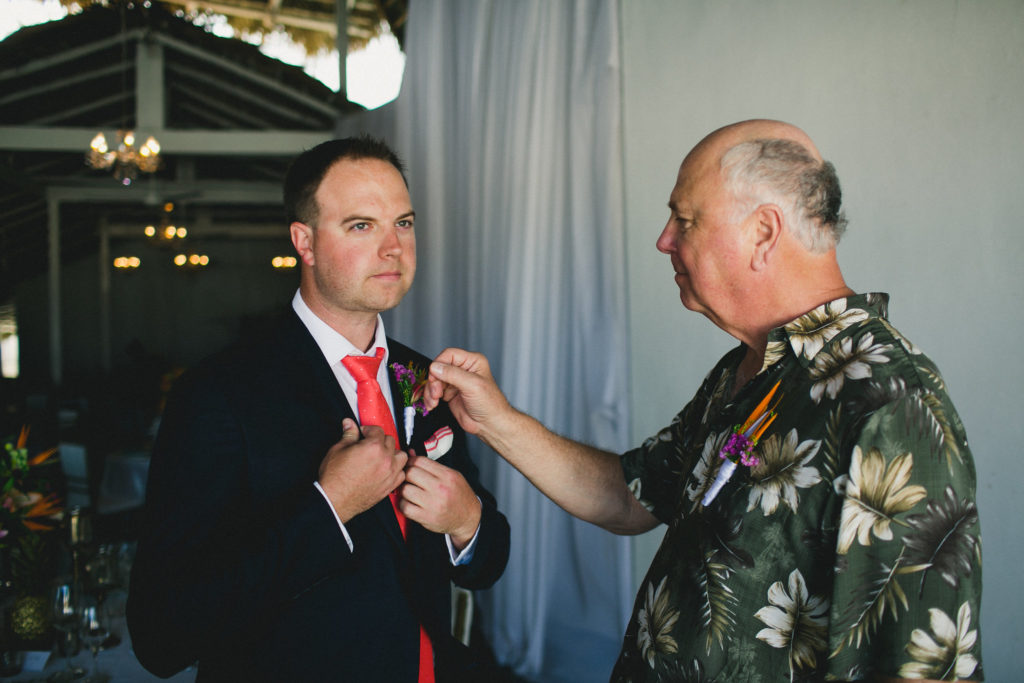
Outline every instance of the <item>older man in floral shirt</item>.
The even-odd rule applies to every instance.
[[[622,458],[624,473],[638,499],[670,527],[641,591],[616,672],[616,680],[772,681],[793,680],[863,680],[876,672],[942,680],[980,676],[977,627],[980,592],[980,545],[974,495],[975,473],[964,433],[936,367],[887,322],[885,294],[844,297],[825,304],[769,333],[764,364],[757,376],[733,398],[736,370],[746,350],[742,346],[727,354],[707,378],[694,399],[665,430]],[[740,468],[708,506],[701,505],[727,439],[777,381],[782,396],[775,405],[776,418],[755,449],[758,464]]]
[[[612,680],[746,682],[844,680],[983,680],[978,627],[981,589],[981,553],[974,466],[962,426],[937,367],[887,321],[887,294],[857,295],[845,285],[834,251],[844,228],[838,179],[804,132],[785,123],[759,120],[730,125],[707,136],[684,160],[669,202],[670,218],[656,245],[670,257],[683,306],[701,313],[741,343],[714,367],[692,400],[665,430],[620,457],[560,437],[509,405],[493,381],[484,357],[449,348],[433,364],[429,400],[447,399],[463,427],[481,437],[564,509],[617,533],[639,533],[663,522],[669,528],[641,587]]]

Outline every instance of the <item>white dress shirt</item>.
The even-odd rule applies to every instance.
[[[356,382],[341,362],[348,355],[374,356],[377,348],[382,346],[386,352],[377,372],[377,382],[393,416],[394,407],[388,374],[389,351],[382,319],[378,314],[374,338],[369,351],[359,349],[315,314],[302,299],[300,291],[296,291],[291,304],[299,318],[313,337],[331,368],[349,404],[353,409],[358,420],[358,406]],[[460,554],[456,552],[449,535],[444,534],[453,564],[460,565],[471,561],[479,530],[479,525],[473,537]],[[323,496],[336,520],[350,550],[354,552],[354,544],[344,524],[338,516],[319,482],[314,482],[315,487]]]

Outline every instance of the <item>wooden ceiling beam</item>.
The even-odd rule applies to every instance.
[[[202,111],[197,111],[199,105],[205,108],[212,114],[219,114],[227,127],[232,128],[253,127],[264,130],[275,128],[270,120],[256,115],[251,111],[238,106],[233,101],[198,94],[194,91],[189,91],[185,96],[189,97],[192,101],[188,103],[190,110],[201,115]],[[181,88],[174,88],[174,92],[179,92]],[[180,100],[177,106],[185,106]]]
[[[71,87],[90,80],[117,74],[124,71],[127,65],[123,64],[115,64],[106,67],[89,71],[72,72],[71,75],[62,78],[47,80],[33,87],[21,88],[4,96],[0,97],[0,107],[25,99],[39,95],[43,95],[54,90],[67,87]]]
[[[157,129],[137,132],[155,136],[160,143],[162,154],[189,154],[199,156],[271,156],[292,157],[300,150],[314,146],[319,143],[336,137],[333,130],[305,131],[270,130],[266,131],[212,130],[185,130]],[[52,127],[0,126],[0,149],[13,150],[58,151],[84,153],[98,129],[89,127]]]
[[[312,96],[302,94],[274,80],[258,74],[246,65],[242,65],[212,54],[198,47],[172,37],[161,34],[153,34],[151,38],[180,53],[188,55],[205,62],[213,64],[227,72],[233,74],[250,82],[283,94],[290,98],[301,102],[317,111],[330,115],[339,115],[338,108],[330,103]]]
[[[79,47],[65,50],[47,58],[35,59],[12,68],[0,70],[0,81],[7,79],[28,75],[70,63],[79,65],[83,59],[94,53],[125,42],[141,40],[146,33],[146,29],[134,29],[118,35],[98,40]]]
[[[165,198],[187,196],[189,205],[212,204],[242,204],[279,206],[282,202],[282,190],[280,182],[214,181],[209,180],[195,181],[172,181],[151,179],[134,183],[127,187],[111,183],[107,178],[73,183],[49,185],[46,190],[47,200],[56,202],[156,204],[162,203]]]
[[[179,64],[169,63],[168,68],[171,74],[186,77],[188,85],[178,84],[175,79],[168,80],[173,89],[185,97],[195,96],[195,91],[191,88],[191,83],[201,83],[214,87],[220,97],[210,105],[225,108],[238,109],[237,103],[242,102],[258,106],[259,109],[270,112],[280,117],[294,121],[300,127],[316,126],[316,120],[311,117],[305,116],[292,107],[272,101],[234,83],[218,77],[208,71],[204,71]],[[262,119],[261,128],[269,127],[266,121]]]
[[[76,107],[52,110],[48,115],[36,117],[32,122],[35,126],[46,126],[77,117],[85,113],[111,105],[115,105],[121,102],[125,102],[131,99],[131,94],[122,92],[90,100]],[[5,143],[0,143],[0,147],[11,148]],[[123,125],[122,122],[115,125]]]

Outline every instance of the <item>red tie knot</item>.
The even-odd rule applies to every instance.
[[[377,347],[376,352],[374,356],[366,356],[350,355],[343,358],[342,363],[345,368],[356,381],[357,383],[369,380],[376,380],[377,373],[385,352],[384,347]]]

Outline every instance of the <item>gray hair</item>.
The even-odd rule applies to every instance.
[[[847,221],[841,209],[841,190],[834,166],[830,162],[817,160],[803,145],[793,141],[781,139],[762,139],[741,143],[728,150],[720,160],[726,186],[742,205],[736,209],[745,215],[762,203],[775,203],[783,209],[795,237],[811,252],[823,253],[836,246],[846,228]]]

